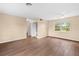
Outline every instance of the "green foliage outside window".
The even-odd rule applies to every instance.
[[[62,23],[56,23],[55,26],[55,31],[66,31],[66,32],[70,30],[70,23],[68,22],[64,22]]]

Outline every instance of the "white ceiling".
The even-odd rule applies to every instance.
[[[78,15],[79,15],[79,4],[77,3],[33,3],[32,6],[26,6],[26,4],[24,3],[0,3],[0,11],[1,13],[5,13],[11,15],[19,16],[28,18],[32,19],[41,18],[49,20],[48,19],[50,20],[51,19],[67,16]]]

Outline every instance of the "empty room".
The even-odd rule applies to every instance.
[[[0,3],[0,56],[79,56],[79,35],[78,37],[79,33],[79,3]]]

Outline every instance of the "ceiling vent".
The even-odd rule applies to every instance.
[[[43,21],[43,19],[40,19],[40,21]]]

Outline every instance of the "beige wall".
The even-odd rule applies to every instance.
[[[13,16],[8,15],[0,14],[0,43],[12,41],[26,38],[26,29],[27,31],[26,26],[26,19],[21,17]]]
[[[8,15],[0,14],[0,43],[12,41],[18,40],[26,38],[26,33],[28,28],[27,25],[28,27],[28,22],[26,22],[26,19],[21,17],[13,16]],[[58,37],[68,39],[79,41],[79,35],[78,37],[79,33],[79,17],[77,16],[73,16],[75,17],[71,17],[65,18],[69,20],[70,24],[70,31],[68,32],[61,32],[55,31],[55,24],[57,20],[51,21],[50,20],[47,24],[47,21],[39,21],[37,27],[38,25],[37,30],[37,38],[40,38],[48,36]]]
[[[49,30],[48,28],[49,31],[48,32],[49,36],[58,37],[67,39],[79,41],[79,16],[73,16],[75,17],[71,17],[65,18],[69,20],[70,24],[70,31],[68,32],[61,32],[55,31],[55,24],[57,20],[51,21],[49,21]]]
[[[46,27],[47,22],[45,21],[41,21],[37,22],[37,38],[40,38],[48,36],[47,35],[47,25]]]

